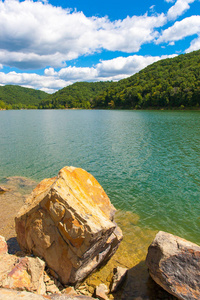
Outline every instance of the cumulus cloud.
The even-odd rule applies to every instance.
[[[57,72],[51,68],[45,70],[45,75],[51,75],[53,74],[56,78],[63,79],[63,80],[76,82],[77,81],[100,81],[111,80],[116,81],[127,77],[132,75],[136,73],[150,64],[162,59],[169,58],[176,56],[177,55],[172,55],[166,56],[168,55],[158,56],[144,56],[135,55],[127,57],[118,57],[114,59],[110,60],[103,60],[94,67],[89,68],[88,66],[83,68],[79,67],[71,67],[71,66],[64,68]]]
[[[189,4],[194,2],[196,0],[177,0],[175,4],[168,10],[167,16],[169,20],[174,20],[178,17],[180,16],[186,11],[190,8]],[[168,0],[167,2],[173,2]]]
[[[124,78],[134,74],[138,72],[150,64],[151,64],[159,60],[171,57],[174,57],[174,55],[166,56],[168,55],[158,56],[146,56],[132,55],[134,56],[124,57],[120,57],[110,60],[102,61],[98,64],[97,64],[96,68],[98,72],[98,77],[99,79],[106,78],[112,78],[112,80],[116,80]]]
[[[0,72],[0,81],[2,85],[10,84],[14,84],[30,88],[39,89],[49,93],[52,93],[59,89],[63,88],[67,85],[72,84],[72,82],[67,82],[61,79],[57,78],[53,76],[49,77],[50,76],[45,76],[39,75],[35,73],[21,73],[13,72],[13,71],[6,74],[4,72]]]
[[[164,42],[172,42],[180,40],[188,36],[191,36],[195,34],[200,34],[200,16],[198,15],[196,16],[192,16],[184,19],[180,21],[175,22],[174,25],[163,31],[160,37],[158,38],[156,43],[158,44]]]
[[[71,66],[55,71],[53,67],[45,69],[44,75],[40,75],[33,73],[22,73],[10,72],[6,74],[0,71],[0,81],[2,85],[9,84],[17,84],[25,87],[29,87],[42,90],[49,93],[52,93],[58,90],[75,82],[80,81],[96,81],[103,80],[101,81],[111,80],[116,81],[127,77],[134,74],[150,64],[164,58],[174,57],[176,55],[164,56],[146,56],[146,57],[134,55],[126,58],[122,57],[114,58],[116,59],[102,61],[95,66],[90,68],[71,67]]]
[[[194,39],[191,43],[190,47],[188,49],[187,48],[185,52],[188,53],[193,51],[198,50],[200,49],[200,32],[198,38]]]
[[[76,58],[83,55],[92,54],[103,49],[111,51],[122,51],[128,53],[137,52],[143,44],[153,41],[158,34],[156,28],[162,26],[166,21],[166,16],[162,14],[151,16],[148,15],[128,17],[123,20],[117,20],[112,22],[106,17],[99,18],[95,17],[88,18],[81,12],[73,11],[59,7],[55,7],[47,3],[28,1],[19,2],[18,0],[0,0],[0,38],[1,42],[0,57],[0,63],[12,67],[25,68],[43,68],[47,66],[57,67],[61,67],[65,66],[65,62]]]
[[[174,0],[165,0],[165,2],[170,3],[174,3],[176,1]]]

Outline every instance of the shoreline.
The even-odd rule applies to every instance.
[[[82,284],[88,287],[90,290],[102,283],[106,284],[109,287],[111,283],[113,268],[120,266],[128,269],[131,282],[127,283],[124,292],[128,294],[127,299],[135,299],[130,297],[141,297],[141,299],[154,299],[158,289],[161,295],[165,295],[165,299],[174,299],[167,293],[154,283],[150,277],[145,263],[148,247],[154,238],[157,232],[140,228],[137,224],[139,220],[139,216],[131,212],[128,212],[117,210],[115,217],[115,220],[123,232],[124,238],[118,250],[105,266],[95,272],[87,277]],[[28,179],[24,177],[13,176],[15,177],[10,177],[4,187],[10,189],[4,193],[0,193],[0,202],[3,209],[1,210],[0,235],[4,236],[8,243],[10,254],[14,254],[20,250],[16,237],[15,228],[15,215],[24,203],[26,198],[35,186],[37,182]],[[120,300],[122,291],[110,295],[109,299]],[[150,298],[146,298],[150,295]]]
[[[195,107],[156,107],[138,108],[125,108],[121,107],[115,108],[105,108],[101,107],[93,108],[78,108],[80,107],[74,108],[52,108],[54,109],[46,108],[30,108],[12,109],[14,108],[8,109],[0,109],[0,111],[7,111],[14,110],[12,111],[26,110],[40,110],[38,111],[48,110],[52,111],[53,110],[102,110],[115,111],[119,110],[134,111],[154,111],[152,110],[159,111],[200,111],[200,105],[199,107],[193,106]]]

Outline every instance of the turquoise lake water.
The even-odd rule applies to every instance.
[[[110,198],[115,207],[121,210],[133,212],[139,216],[138,227],[153,230],[164,230],[200,244],[199,226],[200,222],[200,111],[159,111],[69,110],[22,110],[20,111],[0,111],[0,180],[10,176],[23,176],[39,181],[44,178],[55,176],[62,167],[69,165],[83,168],[92,174],[100,183]]]

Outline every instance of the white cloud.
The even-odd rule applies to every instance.
[[[142,56],[134,55],[126,58],[124,57],[120,57],[110,60],[102,61],[98,64],[97,64],[96,68],[98,72],[98,77],[100,81],[104,78],[110,78],[110,80],[118,80],[132,75],[138,72],[150,64],[151,64],[159,60],[171,57],[173,57],[176,55],[166,56],[168,55],[160,56]]]
[[[58,73],[59,78],[61,78],[67,80],[70,78],[70,80],[77,81],[88,81],[96,79],[98,77],[98,73],[96,69],[97,68],[91,67],[92,68],[86,67],[72,67],[70,66],[66,68],[62,68]]]
[[[57,74],[58,73],[54,70],[55,69],[51,67],[49,68],[44,70],[44,74],[47,76],[53,76]]]
[[[122,51],[127,53],[136,52],[140,50],[141,45],[149,42],[153,41],[158,34],[154,29],[161,26],[165,23],[166,19],[163,13],[162,15],[149,17],[146,15],[140,17],[134,16],[132,18],[128,17],[123,20],[119,20],[113,23],[109,22],[104,24],[104,28],[100,30],[98,36],[101,42],[102,48],[113,51]]]
[[[168,10],[167,16],[169,20],[174,20],[178,17],[182,15],[184,12],[190,8],[189,4],[194,2],[196,0],[177,0],[175,4]],[[166,2],[170,2],[172,1],[168,1]]]
[[[64,68],[57,72],[52,67],[44,70],[44,75],[40,75],[33,73],[22,73],[10,72],[6,74],[0,71],[0,81],[2,85],[9,84],[17,84],[25,87],[29,87],[42,90],[47,92],[52,93],[66,86],[78,81],[96,81],[103,80],[101,81],[111,80],[116,81],[127,77],[134,74],[144,68],[148,65],[161,59],[170,57],[174,57],[176,55],[166,56],[146,56],[146,57],[134,55],[126,58],[120,57],[110,60],[102,61],[95,66],[90,68],[71,67],[71,66]]]
[[[200,17],[199,15],[197,16],[193,16],[186,18],[181,21],[178,22],[178,21],[174,23],[174,25],[163,31],[161,35],[157,40],[156,43],[158,44],[164,42],[172,42],[180,40],[188,36],[191,36],[196,34],[200,34]]]
[[[106,17],[100,18],[94,17],[88,18],[81,12],[76,11],[72,12],[68,9],[65,9],[40,2],[35,2],[27,0],[22,2],[15,0],[0,0],[0,38],[1,42],[0,59],[0,63],[12,67],[25,68],[43,68],[47,66],[57,67],[61,67],[65,66],[65,61],[71,60],[83,55],[91,54],[102,49],[113,51],[123,51],[127,53],[137,52],[143,44],[153,41],[159,33],[154,29],[161,26],[166,22],[166,18],[164,14],[149,16],[148,15],[128,17],[123,20],[117,20],[112,22]]]
[[[57,78],[53,76],[49,77],[50,76],[43,76],[33,73],[22,73],[10,72],[6,74],[4,72],[0,72],[0,81],[2,85],[11,84],[16,84],[21,86],[26,87],[37,89],[39,89],[50,93],[62,88],[72,83],[71,81],[67,82],[61,79]]]
[[[200,33],[198,37],[199,38],[194,39],[191,43],[190,47],[188,49],[187,48],[185,52],[188,53],[193,51],[198,50],[200,49]]]

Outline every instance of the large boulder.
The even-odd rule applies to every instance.
[[[197,245],[181,238],[165,232],[160,231],[156,236],[153,242],[149,247],[146,262],[149,269],[149,272],[154,281],[167,291],[178,298],[186,300],[186,299],[195,300],[200,299],[200,247]]]
[[[107,261],[116,251],[122,238],[121,231],[114,221],[114,217],[115,209],[103,189],[94,177],[83,169],[71,167],[65,167],[59,172],[57,177],[45,179],[36,187],[19,212],[16,218],[16,228],[18,243],[23,250],[43,258],[54,273],[63,284],[75,284],[83,280],[85,277],[99,266]]]

